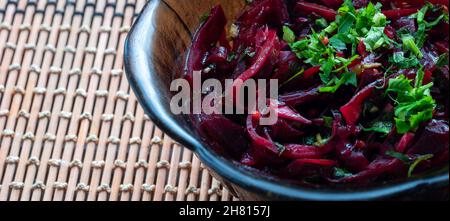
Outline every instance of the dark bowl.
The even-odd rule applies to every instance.
[[[169,103],[171,98],[170,83],[182,69],[181,68],[196,28],[199,24],[199,17],[210,9],[214,4],[221,3],[227,13],[228,18],[232,20],[245,4],[245,0],[150,0],[135,23],[127,38],[125,48],[125,61],[127,77],[140,103],[155,124],[171,137],[194,152],[209,169],[212,175],[220,181],[236,196],[243,200],[320,200],[331,201],[354,200],[448,200],[448,187],[449,179],[448,168],[442,171],[410,179],[378,185],[372,188],[349,188],[336,190],[325,187],[319,188],[309,188],[291,184],[286,181],[269,179],[231,162],[231,161],[215,153],[202,138],[198,135],[185,117],[171,114]]]

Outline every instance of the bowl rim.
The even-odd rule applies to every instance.
[[[441,174],[433,176],[409,180],[404,182],[391,184],[362,190],[355,190],[350,192],[338,190],[313,190],[298,186],[289,186],[274,182],[262,177],[256,176],[220,156],[217,155],[188,132],[165,112],[161,103],[156,99],[159,95],[150,78],[154,77],[154,70],[145,50],[147,47],[142,47],[142,43],[154,33],[154,25],[152,22],[155,17],[155,12],[161,2],[165,5],[165,2],[160,0],[150,0],[146,5],[132,27],[125,41],[124,56],[126,75],[131,86],[139,102],[149,116],[152,120],[154,124],[176,141],[195,152],[202,162],[220,176],[248,191],[265,195],[278,196],[285,199],[330,201],[364,200],[374,200],[381,199],[409,191],[421,186],[444,185],[448,186],[449,182],[449,178],[448,169],[446,174]]]

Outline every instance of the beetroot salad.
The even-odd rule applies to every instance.
[[[279,114],[277,122],[272,125],[261,125],[260,120],[264,113],[256,110],[251,114],[203,114],[191,115],[191,119],[202,138],[218,153],[260,174],[312,185],[349,184],[366,185],[417,176],[428,172],[448,168],[449,151],[449,39],[448,0],[386,0],[382,1],[354,0],[323,0],[315,1],[293,0],[247,0],[247,5],[234,22],[228,22],[221,6],[217,5],[205,16],[194,38],[185,66],[184,78],[192,83],[193,71],[201,71],[202,80],[211,79],[278,79],[279,100],[267,102],[276,107]]]

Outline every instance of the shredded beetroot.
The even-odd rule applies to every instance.
[[[354,41],[336,33],[346,32],[345,25],[333,27],[333,22],[357,22],[348,17],[343,17],[346,11],[339,10],[344,0],[252,0],[234,22],[232,28],[226,28],[227,20],[221,6],[215,6],[194,37],[186,63],[185,78],[192,82],[193,71],[202,71],[202,79],[232,79],[233,97],[242,90],[242,82],[251,79],[278,79],[279,84],[279,99],[265,99],[267,108],[243,115],[223,114],[209,115],[203,114],[191,116],[194,127],[199,134],[217,153],[242,164],[260,170],[262,174],[268,174],[291,180],[316,184],[335,185],[344,183],[362,186],[406,177],[413,161],[422,157],[428,158],[417,165],[413,175],[448,166],[449,136],[449,66],[445,59],[449,51],[448,23],[443,18],[435,24],[428,26],[444,13],[448,13],[448,0],[380,0],[371,2],[383,4],[377,11],[384,14],[388,20],[382,29],[376,27],[361,29]],[[405,81],[417,90],[416,79],[422,75],[422,85],[429,86],[429,93],[436,107],[431,111],[417,114],[414,110],[425,100],[415,101],[415,97],[400,97],[404,93],[410,93]],[[428,2],[435,4],[435,8],[427,10],[424,17],[428,25],[419,24],[416,14]],[[335,63],[329,65],[317,61],[316,52],[322,46],[335,52],[324,51],[320,56]],[[277,122],[272,125],[262,125],[262,119],[272,112],[277,114]],[[369,5],[370,0],[352,0],[344,3],[352,3],[356,11]],[[413,126],[398,123],[407,118],[413,121],[426,115],[431,117]],[[317,39],[297,48],[293,45],[311,37],[318,33]],[[367,18],[376,22],[383,22],[384,16],[378,15]],[[397,83],[397,91],[392,93],[391,82]],[[403,103],[405,112],[398,113],[398,106]],[[399,132],[406,126],[412,126],[407,132]],[[423,43],[419,32],[425,28]],[[305,47],[312,53],[302,53]],[[404,77],[402,82],[393,80]],[[347,66],[340,68],[341,61]],[[243,110],[251,109],[244,104]],[[289,28],[292,33],[283,33]],[[258,91],[258,100],[263,92]],[[329,75],[324,72],[331,68]],[[332,36],[343,37],[338,40]],[[231,29],[231,34],[224,31]],[[327,26],[327,33],[323,34]]]
[[[348,125],[353,125],[357,122],[360,117],[362,109],[362,106],[366,99],[370,97],[372,93],[375,89],[378,82],[375,82],[370,85],[366,87],[363,89],[358,93],[345,105],[340,108],[340,110],[342,113]]]
[[[313,3],[303,2],[305,1],[299,1],[296,6],[296,10],[301,13],[309,13],[313,12],[326,19],[332,21],[334,20],[337,14],[335,10],[328,8],[325,6]]]
[[[407,9],[399,9],[387,10],[383,11],[383,14],[385,14],[387,18],[392,19],[398,19],[404,17],[409,16],[415,13],[420,9],[418,8],[411,8]]]
[[[219,40],[224,32],[224,28],[227,22],[224,12],[221,6],[219,5],[212,9],[210,14],[208,18],[197,32],[192,43],[187,62],[186,67],[185,78],[191,82],[192,82],[193,71],[197,71],[202,70],[202,61],[204,58],[206,52],[211,49],[211,45],[216,44]]]

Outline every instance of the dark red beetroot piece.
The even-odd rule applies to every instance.
[[[337,14],[337,12],[336,11],[330,8],[328,8],[322,5],[301,1],[299,1],[295,7],[296,11],[302,14],[315,13],[320,16],[328,20],[329,21],[334,21]]]
[[[343,1],[329,0],[312,1],[298,0],[253,0],[240,15],[235,23],[239,32],[229,43],[226,37],[225,29],[226,19],[222,9],[219,5],[212,9],[209,17],[202,25],[195,35],[186,65],[186,79],[191,80],[193,70],[202,70],[210,66],[214,70],[203,74],[205,78],[221,78],[232,76],[234,82],[233,87],[238,93],[242,85],[236,80],[261,79],[278,79],[282,85],[280,89],[282,95],[276,100],[267,100],[270,109],[279,113],[278,120],[274,125],[264,126],[259,123],[267,110],[259,110],[247,116],[211,115],[198,115],[191,117],[199,132],[219,154],[226,155],[241,163],[284,178],[319,183],[348,183],[369,184],[387,179],[405,177],[408,171],[408,165],[385,152],[394,151],[406,155],[412,159],[425,154],[433,154],[433,158],[419,165],[417,171],[448,165],[449,134],[448,119],[448,65],[438,68],[435,63],[437,58],[444,53],[448,53],[448,35],[443,36],[442,30],[448,30],[448,25],[442,22],[435,28],[431,30],[422,50],[424,57],[421,61],[425,72],[423,83],[435,82],[432,93],[438,104],[433,120],[424,123],[418,130],[398,135],[394,126],[387,136],[373,132],[363,131],[363,127],[392,113],[394,109],[394,103],[383,95],[389,80],[402,74],[414,81],[417,72],[416,68],[398,70],[386,79],[382,68],[364,68],[363,64],[380,63],[384,66],[389,66],[388,57],[395,51],[391,49],[384,52],[371,53],[367,49],[362,39],[355,49],[360,56],[347,67],[357,74],[359,88],[344,86],[335,93],[320,93],[323,84],[320,80],[321,67],[305,64],[291,51],[288,43],[284,41],[282,27],[287,24],[294,31],[299,40],[309,34],[317,18],[324,18],[329,21],[334,21],[339,7]],[[425,4],[425,0],[382,0],[384,14],[392,21],[385,29],[385,34],[391,39],[398,41],[397,30],[404,28],[412,32],[418,31],[416,20],[408,17],[415,13]],[[335,177],[334,170],[337,166],[351,173],[344,177]],[[369,0],[353,0],[354,7],[358,8],[367,6]],[[432,3],[448,6],[448,0],[431,0]],[[340,52],[336,56],[344,58],[348,56],[347,52]],[[302,74],[290,79],[301,70],[305,70]]]
[[[211,45],[215,45],[221,37],[225,29],[224,29],[227,22],[224,12],[221,6],[219,5],[212,9],[208,18],[199,29],[196,34],[193,41],[191,46],[186,64],[185,78],[192,83],[193,71],[198,71],[202,70],[202,62],[206,52],[211,48]]]
[[[439,120],[433,120],[422,130],[424,131],[420,131],[417,140],[411,147],[407,152],[411,154],[436,154],[449,149],[449,127],[448,122]]]
[[[340,110],[342,113],[348,125],[354,125],[358,120],[361,114],[362,108],[362,106],[366,99],[370,97],[372,93],[376,88],[376,87],[379,82],[378,81],[371,84],[363,89],[359,92],[345,105],[340,108]]]

